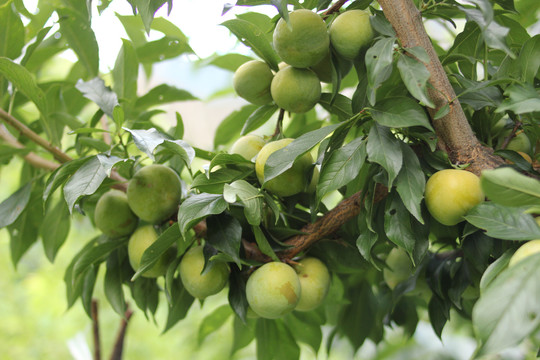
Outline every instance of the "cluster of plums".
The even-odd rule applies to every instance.
[[[321,16],[307,9],[301,9],[290,12],[288,22],[280,18],[273,33],[273,47],[282,60],[279,70],[275,74],[267,63],[259,60],[252,60],[245,63],[236,70],[233,79],[234,89],[239,96],[256,105],[264,105],[273,102],[281,108],[292,113],[303,113],[312,109],[321,97],[321,82],[332,82],[333,69],[331,47],[335,50],[341,60],[338,66],[343,76],[352,68],[352,61],[360,55],[361,51],[372,39],[373,33],[368,12],[361,10],[352,10],[346,11],[336,17],[328,28]]]

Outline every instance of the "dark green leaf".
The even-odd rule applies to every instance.
[[[238,170],[226,168],[220,168],[212,172],[207,175],[203,173],[200,173],[194,177],[193,181],[190,186],[197,189],[201,192],[211,193],[215,194],[219,194],[223,193],[224,185],[240,179],[244,178],[248,173]]]
[[[525,213],[525,208],[503,206],[499,204],[491,202],[488,202],[477,205],[464,216],[467,221],[479,228],[486,230],[486,235],[495,238],[510,240],[529,240],[540,239],[540,228],[531,215]]]
[[[425,177],[416,154],[408,145],[401,143],[401,146],[403,154],[403,165],[396,179],[396,188],[405,206],[408,210],[419,222],[423,224],[423,220],[421,212],[421,203],[424,196],[425,185],[426,183]]]
[[[424,109],[413,99],[406,97],[390,97],[378,102],[371,110],[371,114],[374,120],[381,125],[388,127],[400,128],[401,127],[422,126],[430,130],[434,131],[431,125]]]
[[[342,120],[347,120],[353,116],[351,100],[345,96],[341,94],[337,94],[335,98],[331,93],[322,93],[319,102],[328,112],[337,116]]]
[[[16,220],[26,207],[30,198],[32,187],[32,183],[27,183],[11,195],[0,204],[0,228],[2,228],[12,224]]]
[[[275,261],[279,261],[279,260],[274,251],[270,245],[266,237],[259,226],[252,226],[253,233],[257,244],[262,253],[270,257]]]
[[[65,202],[61,198],[56,204],[48,209],[41,225],[40,232],[45,254],[50,262],[54,262],[57,252],[66,240],[69,233],[71,222],[69,211]]]
[[[368,136],[367,151],[369,161],[377,163],[383,167],[388,172],[388,187],[390,188],[394,180],[400,171],[403,163],[402,149],[399,141],[388,128],[377,124],[375,124],[371,129]]]
[[[521,80],[529,83],[533,83],[534,79],[537,74],[540,67],[540,35],[536,35],[524,43],[519,55],[517,62],[520,67],[521,76]]]
[[[476,355],[480,356],[496,352],[518,344],[524,339],[538,329],[540,325],[540,302],[536,300],[540,298],[540,254],[538,253],[530,256],[504,271],[488,285],[481,295],[474,307],[472,317],[475,333],[480,342]]]
[[[368,76],[368,98],[371,105],[375,105],[376,101],[376,92],[383,82],[388,79],[392,71],[393,53],[394,45],[396,38],[390,37],[388,38],[382,38],[376,42],[373,46],[368,49],[365,56],[365,60]]]
[[[91,266],[96,266],[106,260],[111,252],[121,247],[126,246],[126,240],[115,240],[101,243],[93,242],[93,245],[89,247],[85,247],[74,264],[72,272],[72,277],[71,281],[73,285],[79,281],[79,280]]]
[[[434,102],[430,99],[426,88],[428,79],[430,78],[430,74],[424,63],[411,57],[401,54],[398,59],[397,66],[404,84],[412,95],[421,103],[432,108],[435,108]]]
[[[63,164],[51,174],[47,180],[43,194],[43,201],[46,202],[51,194],[60,186],[86,162],[92,158],[78,158]]]
[[[387,198],[386,207],[384,217],[384,229],[388,238],[396,245],[406,250],[410,255],[414,251],[418,236],[415,232],[411,222],[414,221],[407,209],[403,204],[400,198],[394,195]]]
[[[250,225],[258,226],[261,221],[263,200],[263,196],[258,189],[244,180],[238,180],[230,184],[225,184],[223,194],[223,198],[229,203],[235,203],[238,197],[244,206],[244,212],[246,219]]]
[[[236,314],[235,323],[239,318],[241,322],[246,323],[247,321],[248,304],[246,294],[246,286],[247,278],[244,273],[240,272],[238,269],[233,266],[231,269],[231,273],[229,279],[229,288],[228,299],[230,306]],[[235,335],[235,347],[237,340]]]
[[[164,333],[174,326],[177,322],[185,317],[194,300],[194,299],[187,291],[183,286],[180,278],[177,278],[173,283],[171,290],[171,298],[174,300],[169,309],[167,320],[163,333]]]
[[[540,111],[540,96],[537,90],[530,84],[519,84],[513,84],[506,88],[504,95],[508,97],[502,103],[495,111],[498,112],[511,111],[517,114]]]
[[[172,140],[166,135],[153,128],[146,130],[133,130],[126,128],[122,128],[131,134],[135,143],[139,150],[140,150],[147,154],[151,159],[155,160],[154,153],[156,149],[160,145],[176,154],[181,156],[181,157],[189,167],[195,156],[195,150],[186,142],[182,140]]]
[[[287,146],[272,153],[267,160],[265,164],[264,176],[265,182],[266,182],[281,174],[290,168],[291,168],[295,160],[310,150],[342,124],[334,124],[303,134],[292,142]]]
[[[178,224],[183,237],[189,229],[202,219],[210,215],[219,214],[226,210],[228,205],[227,203],[221,194],[212,194],[202,193],[193,195],[187,198],[180,206],[178,214]]]
[[[136,279],[147,270],[153,266],[164,254],[171,250],[171,246],[181,238],[180,230],[179,230],[178,226],[170,226],[147,248],[142,255],[139,266],[136,273],[132,276],[132,281]]]
[[[241,268],[240,250],[242,241],[242,226],[235,218],[225,213],[216,215],[206,218],[207,226],[207,239],[209,244],[213,246],[216,250],[220,251],[231,257],[235,261],[239,268]]]
[[[106,271],[104,279],[104,291],[106,296],[114,311],[121,316],[124,316],[126,309],[126,304],[122,287],[121,264],[119,260],[119,251],[113,251],[107,259],[106,264]]]

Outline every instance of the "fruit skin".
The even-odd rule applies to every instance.
[[[522,152],[527,154],[531,153],[532,147],[531,142],[528,136],[523,132],[518,132],[516,136],[511,139],[506,148],[508,150],[513,150],[517,152]]]
[[[133,269],[137,271],[139,267],[142,256],[146,249],[156,241],[158,237],[157,233],[152,225],[144,225],[135,230],[135,231],[131,236],[128,242],[128,255],[129,261]],[[140,276],[151,278],[155,278],[164,275],[170,262],[171,254],[170,252],[165,252],[154,265],[144,272]]]
[[[359,56],[362,49],[368,45],[373,37],[373,31],[370,22],[370,15],[367,11],[355,9],[344,12],[337,17],[330,26],[329,30],[331,43],[338,54],[347,59],[353,60]]]
[[[291,196],[304,191],[306,187],[306,170],[311,166],[313,159],[310,153],[307,153],[295,161],[291,168],[264,184],[264,169],[267,159],[272,153],[289,145],[295,139],[289,138],[283,139],[267,143],[260,151],[255,162],[255,168],[257,177],[261,185],[264,185],[265,189],[274,194],[283,197]]]
[[[274,76],[269,66],[265,62],[257,60],[251,60],[241,65],[235,72],[233,78],[233,87],[238,95],[253,104],[258,105],[264,105],[272,102],[272,98],[270,92],[270,85]]]
[[[393,290],[398,284],[406,280],[413,274],[414,270],[413,265],[409,257],[404,249],[395,247],[391,249],[386,259],[388,267],[383,269],[383,277],[385,281],[389,288]]]
[[[204,246],[200,245],[188,250],[183,256],[179,266],[179,271],[182,282],[186,290],[195,298],[202,299],[215,294],[222,290],[228,282],[229,273],[229,269],[226,263],[222,262],[213,262],[203,275],[201,273],[204,267],[205,261],[203,251]]]
[[[532,240],[527,242],[518,248],[511,258],[509,262],[508,266],[511,267],[518,263],[520,261],[536,253],[540,252],[540,239]]]
[[[284,263],[278,262],[271,262],[263,265],[253,272],[248,279],[246,286],[246,292],[247,300],[249,305],[255,313],[262,317],[271,319],[278,318],[290,312],[296,307],[301,295],[301,286],[300,281],[296,272],[292,267]]]
[[[271,95],[277,105],[287,111],[294,113],[303,113],[312,109],[319,100],[321,95],[321,86],[320,81],[316,74],[311,69],[301,69],[290,66],[287,66],[277,72],[272,81],[271,86]]]
[[[289,25],[281,18],[278,22],[274,31],[273,38],[273,44],[276,51],[283,61],[290,65],[299,68],[306,68],[314,65],[321,61],[328,52],[330,42],[329,37],[325,23],[319,15],[307,9],[299,9],[289,13]]]
[[[239,138],[232,146],[230,152],[233,154],[238,154],[242,156],[248,160],[252,160],[259,152],[266,143],[264,139],[257,135],[252,134],[248,134]]]
[[[129,205],[132,210],[140,219],[150,223],[156,224],[165,220],[177,210],[181,197],[181,185],[179,176],[171,169],[164,165],[158,164],[153,164],[142,168],[138,170],[129,182],[127,190],[127,197]]]
[[[463,221],[463,217],[470,209],[484,200],[484,195],[480,185],[480,181],[479,177],[472,173],[464,170],[452,169],[445,169],[437,172],[428,179],[425,190],[425,199],[426,205],[431,215],[437,220],[444,225],[451,226]]]
[[[295,310],[300,311],[309,311],[318,307],[324,300],[328,292],[331,277],[326,265],[319,259],[312,257],[306,257],[298,262],[298,265],[294,266],[299,278],[301,286],[301,294],[299,302],[296,306]]]
[[[97,202],[94,214],[94,219],[96,227],[104,234],[112,238],[123,237],[131,234],[136,228],[138,224],[138,219],[129,206],[126,193],[114,189],[103,194]]]

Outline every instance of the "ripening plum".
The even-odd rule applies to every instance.
[[[260,136],[253,134],[249,134],[239,138],[232,146],[230,152],[233,154],[238,154],[242,156],[248,160],[252,160],[259,152],[266,143],[264,139]]]
[[[318,307],[324,300],[329,290],[331,277],[327,267],[321,260],[313,257],[306,257],[298,262],[298,265],[294,266],[299,278],[301,286],[301,294],[300,299],[295,309],[299,311],[309,311]]]
[[[532,240],[527,242],[519,247],[510,259],[508,266],[511,267],[528,257],[539,252],[540,252],[540,239]]]
[[[156,224],[165,220],[177,211],[181,197],[181,184],[179,176],[174,171],[165,165],[157,164],[146,166],[137,171],[129,182],[127,190],[127,197],[129,205],[132,210],[140,219],[150,223]]]
[[[373,32],[370,21],[370,16],[369,12],[362,10],[356,9],[343,12],[331,23],[329,31],[331,43],[337,53],[346,59],[353,60],[359,56],[362,49],[368,45],[373,37]]]
[[[264,318],[272,319],[281,317],[290,312],[296,307],[301,295],[301,286],[300,281],[296,272],[292,267],[284,263],[278,262],[271,262],[263,265],[253,272],[249,278],[246,285],[246,293],[248,304],[255,313]]]

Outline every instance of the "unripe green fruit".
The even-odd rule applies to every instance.
[[[229,269],[226,263],[216,261],[208,266],[212,266],[201,275],[205,262],[202,245],[191,248],[185,253],[179,265],[179,273],[183,284],[186,290],[194,297],[199,299],[203,299],[209,296],[217,293],[223,289],[227,283],[229,275]]]
[[[532,240],[527,242],[518,248],[511,258],[509,262],[508,266],[511,267],[518,263],[519,261],[523,260],[528,257],[539,252],[540,252],[540,239]]]
[[[238,138],[231,148],[231,154],[238,154],[242,156],[248,160],[252,160],[259,152],[266,143],[264,139],[257,135],[249,134]]]
[[[265,189],[274,194],[283,197],[291,196],[304,191],[306,187],[306,171],[313,161],[311,154],[307,153],[295,161],[291,168],[276,177],[265,183],[264,180],[264,167],[269,156],[274,152],[285,147],[295,139],[287,138],[268,143],[260,150],[255,163],[255,168],[257,177],[261,185],[264,185]]]
[[[300,9],[291,12],[289,15],[289,22],[288,24],[281,18],[278,22],[274,31],[273,38],[273,44],[276,51],[283,61],[290,65],[299,68],[306,68],[314,65],[321,61],[328,52],[330,41],[325,23],[319,15],[307,9]]]
[[[506,148],[508,150],[512,150],[518,152],[522,152],[527,154],[531,153],[532,147],[532,146],[531,142],[529,138],[524,132],[519,132],[521,133],[516,134],[516,136],[511,139]]]
[[[359,56],[362,49],[369,44],[373,37],[373,31],[370,22],[370,15],[367,11],[361,10],[349,10],[339,15],[332,23],[329,30],[331,43],[335,50],[343,57],[352,61]]]
[[[251,60],[241,65],[235,72],[233,78],[233,87],[238,95],[251,103],[258,105],[264,105],[273,101],[270,92],[270,85],[274,76],[269,66],[265,62],[257,60]]]
[[[137,171],[133,177],[129,182],[127,190],[127,196],[129,205],[132,210],[140,219],[154,224],[162,222],[172,215],[178,208],[181,197],[181,187],[180,178],[173,170],[166,166],[157,164],[144,167]]]
[[[321,95],[321,86],[320,81],[316,74],[311,69],[301,69],[289,66],[278,71],[274,77],[271,84],[271,93],[275,103],[281,108],[292,113],[303,113],[312,109],[319,100]]]
[[[472,208],[483,201],[485,197],[481,188],[480,179],[474,174],[465,170],[451,169],[447,169],[436,172],[427,180],[425,191],[425,203],[431,215],[442,224],[450,226],[458,223],[464,220],[463,216]]]
[[[311,257],[307,257],[299,261],[298,265],[294,267],[298,275],[301,286],[301,294],[300,299],[295,309],[299,311],[309,311],[318,307],[324,300],[328,292],[330,285],[330,274],[325,264],[317,258]]]
[[[118,190],[110,190],[101,196],[96,205],[94,216],[95,225],[102,233],[112,238],[120,237],[129,235],[136,229],[138,222],[138,218],[132,211],[128,204],[127,198],[126,194]]]
[[[406,280],[413,274],[414,270],[413,265],[410,259],[405,250],[401,248],[395,247],[390,251],[386,259],[386,264],[389,266],[383,269],[383,277],[385,281],[389,288],[393,290],[398,284]]]
[[[246,296],[249,305],[255,313],[262,317],[271,319],[280,317],[290,312],[296,307],[301,295],[301,285],[298,276],[293,268],[285,263],[277,262],[271,262],[265,264],[253,272],[249,278],[246,285]]]
[[[128,255],[129,261],[133,269],[137,271],[139,268],[142,256],[146,249],[150,246],[157,240],[158,236],[152,225],[145,225],[138,228],[131,236],[128,242]],[[151,278],[155,278],[165,274],[166,271],[169,264],[170,253],[165,252],[154,265],[144,272],[140,276]]]

